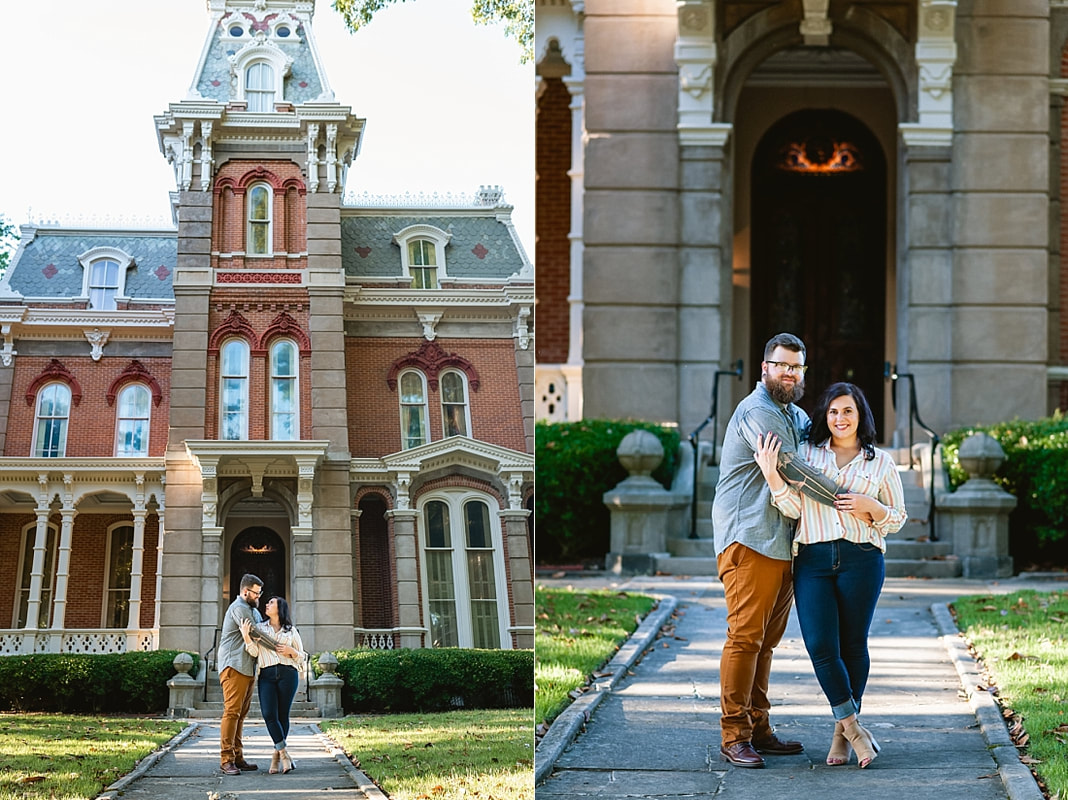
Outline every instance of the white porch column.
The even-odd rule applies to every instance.
[[[47,505],[48,499],[46,494],[42,493],[36,513],[36,529],[31,570],[30,588],[25,627],[29,629],[35,629],[39,627],[38,621],[40,616],[45,557],[48,529],[48,521],[50,510]],[[46,477],[43,484],[47,485]]]
[[[579,73],[579,77],[564,77],[563,82],[571,96],[571,167],[567,174],[571,180],[571,219],[569,235],[570,249],[569,328],[569,342],[567,363],[561,367],[566,385],[567,420],[573,421],[582,420],[583,313],[584,309],[583,288],[584,230],[583,226],[584,196],[585,112],[584,83],[584,64],[573,65],[574,71]]]
[[[157,554],[155,594],[153,628],[158,633],[160,623],[161,601],[163,567],[162,563],[164,551],[165,527],[165,519],[164,508],[161,502],[157,510],[158,524]]]
[[[140,508],[135,508],[133,512],[134,529],[133,538],[129,608],[129,613],[127,625],[127,629],[140,629],[141,596],[143,572],[144,536],[145,521],[147,512],[143,507],[143,500]]]
[[[71,545],[74,519],[77,513],[73,506],[73,494],[69,489],[72,483],[72,476],[64,476],[64,481],[69,490],[65,492],[64,505],[61,511],[62,519],[58,552],[56,581],[54,597],[54,610],[52,619],[51,628],[58,630],[65,628],[65,611],[69,572]]]

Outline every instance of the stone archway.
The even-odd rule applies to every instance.
[[[287,597],[287,558],[285,545],[282,539],[273,529],[263,526],[253,526],[244,529],[234,539],[230,549],[230,571],[229,586],[231,599],[238,596],[241,577],[247,573],[254,574],[264,581],[261,608],[265,605],[266,598],[277,596]]]

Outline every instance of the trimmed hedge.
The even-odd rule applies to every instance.
[[[664,460],[651,476],[669,489],[676,470],[680,437],[677,429],[650,422],[611,420],[585,420],[572,423],[537,422],[535,429],[535,477],[537,489],[535,498],[536,540],[536,560],[543,565],[595,561],[601,566],[610,547],[610,513],[603,501],[603,494],[612,489],[629,475],[616,457],[616,450],[626,434],[637,429],[646,429],[657,435],[664,447]]]
[[[408,711],[424,712],[456,709],[532,707],[534,695],[534,654],[532,650],[485,650],[451,648],[425,649],[363,650],[333,651],[338,660],[337,675],[343,679],[342,704],[345,712],[385,711],[396,712]]]
[[[1020,561],[1052,562],[1068,566],[1068,433],[1068,418],[1058,410],[1051,417],[1030,421],[1016,420],[984,426],[973,426],[952,431],[943,438],[943,459],[949,475],[951,488],[955,490],[968,477],[959,462],[959,448],[964,439],[976,432],[987,433],[1000,443],[1007,457],[994,476],[994,481],[1017,498],[1019,504],[1010,516],[1010,550],[1020,569]]]
[[[169,692],[165,682],[177,674],[172,662],[180,651],[171,650],[109,654],[45,654],[0,656],[0,708],[12,711],[37,711],[71,713],[98,713],[102,712],[141,713],[163,712],[168,708]],[[191,674],[196,674],[198,655],[191,654],[195,661]]]

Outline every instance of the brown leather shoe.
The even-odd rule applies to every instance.
[[[258,765],[242,760],[244,759],[235,762],[235,766],[241,771],[254,771],[258,770]]]
[[[772,733],[760,740],[754,739],[752,743],[755,750],[759,753],[767,755],[791,755],[803,753],[804,748],[801,742],[797,741],[783,740]]]
[[[729,746],[720,748],[721,760],[726,761],[738,767],[747,768],[765,768],[765,761],[749,742],[739,742]]]
[[[233,776],[241,774],[241,770],[232,762],[228,762],[221,765],[221,770],[224,774]]]

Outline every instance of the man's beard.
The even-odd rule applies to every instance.
[[[258,608],[259,598],[252,596],[246,596],[246,602],[253,608]]]
[[[798,381],[793,388],[789,388],[784,384],[768,375],[764,375],[764,384],[772,398],[784,405],[799,401],[804,393],[804,383],[803,379]]]

